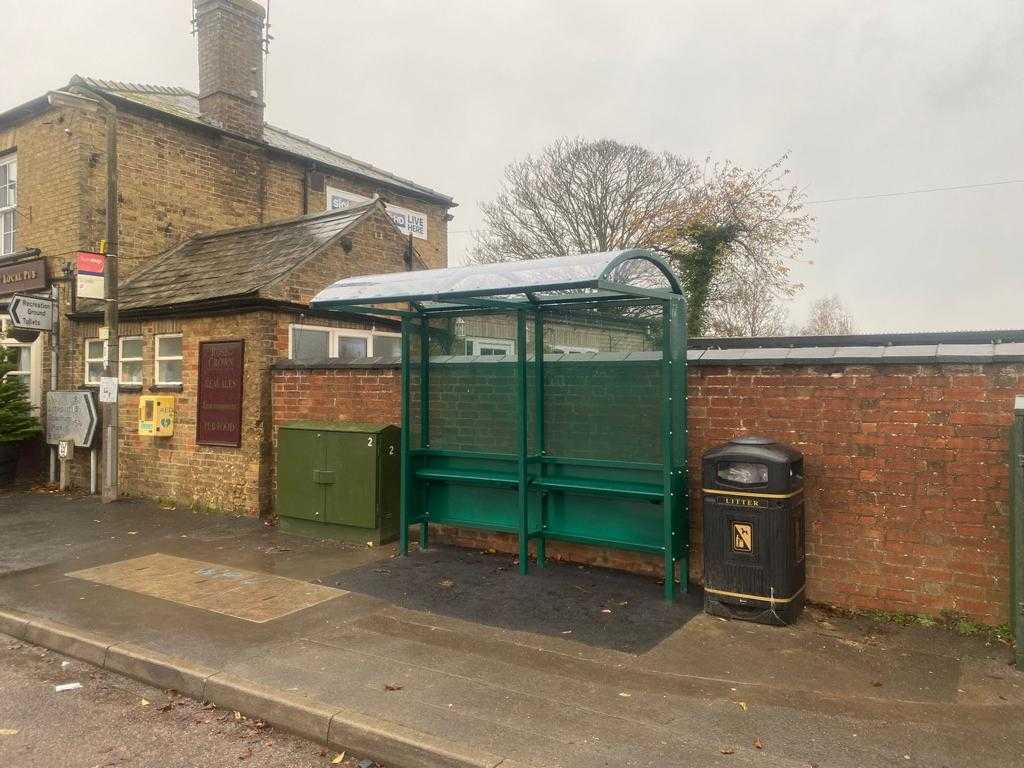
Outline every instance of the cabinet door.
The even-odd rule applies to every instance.
[[[326,497],[325,519],[332,523],[373,529],[377,526],[376,503],[376,479],[378,443],[379,436],[375,434],[349,433],[333,433],[327,436],[325,468],[334,472],[334,483],[324,485]]]
[[[317,471],[324,465],[324,440],[321,433],[307,430],[290,430],[284,429],[279,432],[278,475],[278,514],[285,517],[315,520],[322,520],[324,515],[324,486],[317,482]]]

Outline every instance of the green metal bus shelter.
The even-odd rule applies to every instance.
[[[408,554],[410,526],[419,525],[420,549],[427,548],[430,523],[512,534],[517,538],[519,571],[528,572],[531,539],[535,542],[537,565],[544,567],[547,540],[658,554],[664,561],[664,598],[674,600],[678,563],[683,592],[687,586],[689,539],[687,478],[686,313],[682,287],[666,263],[652,250],[635,250],[355,277],[338,281],[313,298],[314,309],[400,319],[402,378],[400,553]],[[507,341],[467,341],[467,328],[509,337]],[[584,346],[566,345],[564,339],[583,339]]]

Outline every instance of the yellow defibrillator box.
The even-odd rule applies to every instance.
[[[161,436],[172,436],[174,431],[174,413],[175,397],[167,395],[141,396],[139,400],[139,412],[138,435]]]

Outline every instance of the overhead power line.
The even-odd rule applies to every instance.
[[[833,198],[827,199],[808,201],[807,205],[823,204],[848,201],[864,200],[895,197],[939,192],[965,190],[1008,185],[1024,183],[1024,179],[1012,179],[992,182],[940,187],[926,188],[886,193],[881,193]]]

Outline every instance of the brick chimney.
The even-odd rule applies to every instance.
[[[200,111],[203,116],[227,129],[255,138],[262,138],[265,106],[263,99],[263,43],[265,11],[261,5],[253,0],[194,0],[198,40]]]

